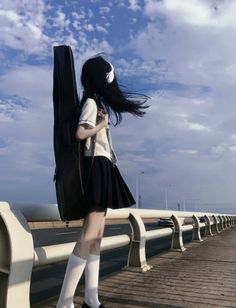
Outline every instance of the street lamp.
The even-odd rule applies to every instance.
[[[138,175],[137,173],[136,180],[136,208],[139,208],[139,176],[145,173],[143,172],[145,171],[141,171]]]

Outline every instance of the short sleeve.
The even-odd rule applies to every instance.
[[[84,104],[82,108],[81,114],[79,120],[78,125],[83,124],[87,124],[91,126],[91,127],[95,127],[96,126],[97,112],[97,107],[96,102],[92,99],[88,98]]]

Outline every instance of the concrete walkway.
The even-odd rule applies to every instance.
[[[236,227],[234,227],[212,237],[204,237],[204,242],[190,242],[184,246],[188,249],[184,252],[168,251],[163,253],[155,257],[148,259],[148,264],[154,267],[147,272],[143,273],[126,269],[106,277],[100,281],[99,288],[99,294],[100,300],[106,308],[145,307],[216,307],[236,307]],[[84,290],[79,287],[75,301],[75,308],[80,307],[83,301]],[[46,308],[55,307],[56,303],[56,299],[52,299],[35,307]]]

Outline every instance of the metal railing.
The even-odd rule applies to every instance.
[[[30,285],[31,275],[33,267],[49,264],[68,259],[74,247],[75,242],[38,247],[34,247],[32,235],[28,222],[39,221],[51,221],[60,220],[58,209],[56,204],[39,205],[40,204],[10,204],[6,202],[0,202],[0,307],[12,308],[20,306],[26,308],[30,308]],[[103,251],[119,247],[129,246],[129,251],[127,259],[127,267],[140,271],[146,271],[152,268],[147,264],[145,247],[146,241],[172,235],[172,241],[171,248],[181,252],[185,250],[183,243],[183,232],[192,231],[192,240],[202,241],[200,230],[205,227],[205,236],[212,236],[236,224],[236,215],[221,214],[217,213],[195,212],[171,211],[144,209],[125,208],[116,210],[108,209],[106,216],[109,219],[127,219],[131,226],[131,235],[123,234],[102,238],[101,249]],[[153,230],[146,230],[143,220],[145,218],[171,218],[173,222],[174,226]],[[192,218],[192,224],[183,226],[182,222],[185,218]],[[204,217],[205,222],[200,222],[199,217]]]

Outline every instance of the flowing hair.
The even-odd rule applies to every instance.
[[[90,97],[94,99],[99,106],[102,102],[106,107],[109,117],[113,114],[115,115],[116,121],[115,125],[119,124],[122,120],[122,113],[128,112],[138,117],[142,117],[146,113],[144,110],[150,106],[145,104],[149,97],[146,95],[134,92],[129,92],[121,89],[121,87],[118,83],[115,73],[111,81],[107,79],[107,74],[111,72],[113,69],[112,65],[108,62],[101,56],[95,56],[95,57],[88,59],[84,64],[82,68],[81,79],[82,86],[84,87],[84,95],[82,101],[82,105],[86,99],[86,98]]]

